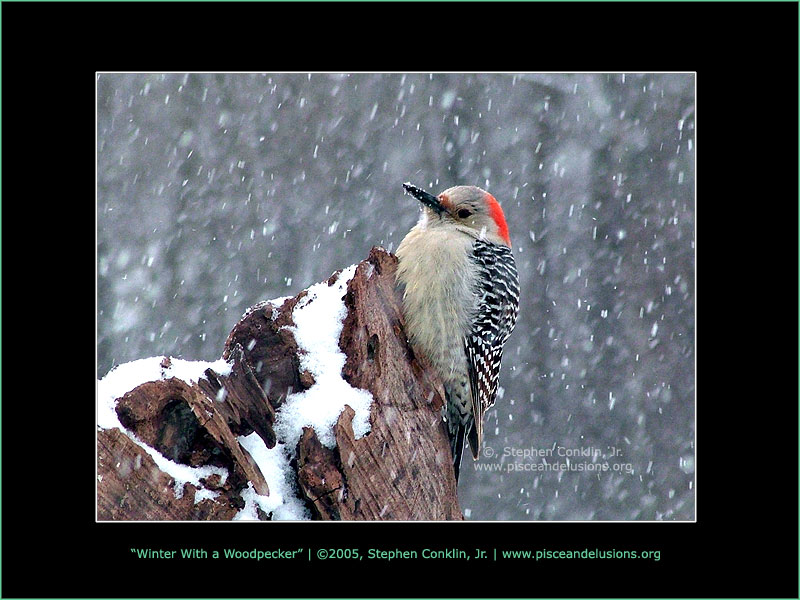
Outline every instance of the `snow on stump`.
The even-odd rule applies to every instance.
[[[461,520],[447,434],[440,413],[444,396],[440,381],[412,351],[405,336],[400,294],[395,285],[396,258],[381,248],[372,248],[368,258],[289,298],[262,302],[250,308],[230,332],[221,360],[211,364],[158,357],[120,365],[98,383],[98,520],[252,520],[305,519],[340,520]]]

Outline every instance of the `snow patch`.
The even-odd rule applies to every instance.
[[[307,390],[289,395],[276,414],[275,431],[288,447],[294,449],[302,433],[302,427],[313,427],[321,443],[331,449],[336,446],[333,428],[345,406],[349,405],[355,412],[353,428],[356,439],[363,437],[370,430],[369,417],[372,395],[367,391],[351,387],[341,376],[346,357],[339,347],[339,341],[347,311],[342,300],[348,283],[354,275],[357,265],[353,265],[342,271],[332,286],[323,281],[308,288],[307,295],[298,302],[293,311],[294,327],[290,327],[299,348],[305,352],[300,359],[300,369],[310,371],[314,377],[315,384]]]
[[[136,360],[116,366],[102,379],[98,381],[97,392],[97,425],[103,429],[118,428],[125,431],[119,422],[115,411],[117,400],[136,387],[147,382],[169,379],[175,377],[191,384],[195,383],[203,376],[206,369],[210,368],[220,375],[229,375],[233,365],[222,359],[213,362],[197,361],[170,358],[170,367],[164,368],[160,365],[165,359],[164,355]]]
[[[200,489],[196,492],[194,500],[194,504],[198,504],[200,502],[204,500],[209,499],[213,500],[220,495],[220,492],[211,490],[204,489]]]
[[[269,487],[269,496],[258,495],[250,482],[247,489],[242,491],[241,497],[245,502],[245,507],[235,516],[233,520],[258,520],[256,505],[267,514],[272,514],[272,520],[310,520],[311,515],[298,495],[295,482],[286,475],[294,473],[289,465],[289,457],[285,446],[279,442],[270,450],[259,435],[254,432],[247,436],[239,436],[238,441],[252,456],[265,478]]]
[[[202,490],[203,485],[200,479],[206,479],[215,474],[221,476],[220,484],[224,485],[228,476],[227,470],[220,467],[209,466],[193,467],[171,461],[154,449],[138,439],[134,434],[125,431],[129,438],[146,451],[153,459],[159,469],[174,479],[174,495],[179,500],[183,495],[184,484],[189,483]],[[206,495],[194,498],[196,503],[213,493],[205,489]]]

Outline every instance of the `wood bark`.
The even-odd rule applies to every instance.
[[[208,369],[195,384],[172,378],[143,383],[117,399],[116,411],[123,428],[98,430],[98,520],[225,520],[233,518],[245,504],[241,493],[251,485],[258,494],[269,495],[269,484],[253,458],[238,439],[255,431],[270,449],[279,441],[272,426],[287,395],[316,385],[311,373],[300,370],[301,351],[292,333],[294,307],[307,294],[307,290],[278,304],[268,300],[251,307],[229,333],[222,355],[233,366],[227,375]],[[301,496],[315,520],[461,520],[447,434],[440,413],[445,397],[439,380],[421,358],[415,356],[405,336],[400,294],[395,285],[396,258],[380,248],[373,248],[367,259],[359,263],[343,298],[347,311],[338,345],[347,358],[341,375],[351,386],[370,391],[373,397],[370,413],[370,433],[356,440],[352,426],[354,411],[348,405],[334,427],[336,448],[323,447],[312,427],[304,429],[291,464]],[[174,462],[194,467],[209,466],[225,468],[229,474],[225,482],[216,474],[199,480],[204,488],[218,494],[213,499],[190,482],[176,492],[173,478],[161,470],[142,443]],[[259,519],[268,520],[272,516],[259,511]],[[338,271],[327,281],[330,286],[337,280]]]

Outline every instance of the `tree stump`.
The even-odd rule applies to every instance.
[[[220,362],[208,364],[157,358],[139,362],[150,371],[129,390],[108,392],[111,373],[100,383],[110,411],[98,430],[98,520],[228,520],[236,518],[305,518],[329,520],[461,520],[447,434],[441,417],[444,395],[439,379],[412,350],[405,336],[400,294],[395,285],[396,258],[381,248],[373,248],[367,259],[358,264],[343,290],[344,315],[337,348],[345,357],[340,376],[350,387],[370,392],[369,432],[359,436],[354,430],[355,409],[347,404],[332,426],[333,444],[320,441],[324,433],[306,425],[295,445],[279,436],[282,405],[315,386],[317,395],[327,393],[325,381],[316,382],[313,370],[302,367],[309,350],[298,345],[294,310],[320,300],[305,290],[293,298],[262,302],[250,308],[230,332]],[[264,455],[280,449],[285,458],[282,472],[265,465]],[[343,285],[341,270],[326,281],[328,287]],[[301,507],[299,512],[282,510],[290,504]],[[336,392],[331,390],[330,402],[337,402]]]

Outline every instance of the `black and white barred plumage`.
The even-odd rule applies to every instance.
[[[483,415],[494,404],[497,394],[503,347],[514,329],[519,309],[519,281],[515,262],[510,248],[504,245],[494,244],[478,239],[473,244],[472,259],[478,267],[478,275],[474,292],[476,309],[470,332],[463,339],[464,349],[467,359],[469,394],[464,386],[454,386],[448,406],[449,429],[456,473],[459,469],[465,436],[468,440],[474,458],[478,458],[483,436]]]

